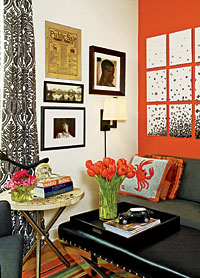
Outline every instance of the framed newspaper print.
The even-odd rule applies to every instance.
[[[66,149],[69,148],[85,147],[85,107],[56,107],[48,106],[46,107],[42,106],[41,109],[41,151],[50,150]]]
[[[81,30],[74,28],[54,23],[46,21],[45,24],[46,53],[46,77],[60,78],[65,79],[81,80]]]
[[[48,102],[67,103],[83,103],[84,91],[84,85],[82,84],[65,83],[61,82],[44,81],[44,102]]]
[[[90,46],[89,51],[89,93],[92,94],[108,95],[119,96],[125,96],[125,67],[126,53],[108,49],[95,46]]]

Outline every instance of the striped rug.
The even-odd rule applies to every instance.
[[[80,256],[80,254],[86,257],[86,258],[90,258],[90,254],[86,252],[75,247],[66,247],[67,253],[64,257],[70,262],[70,267],[67,268],[62,262],[62,261],[58,258],[41,265],[41,278],[48,278],[46,277],[53,278],[87,278],[91,277],[100,278],[99,274],[95,275],[92,269]],[[139,278],[139,277],[130,273],[124,271],[124,270],[117,267],[101,259],[98,259],[98,266],[111,278],[124,277],[135,278]],[[22,278],[35,278],[35,270],[29,270],[31,271],[24,272]]]

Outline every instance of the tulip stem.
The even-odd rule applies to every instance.
[[[104,136],[105,140],[104,138],[105,142],[104,140],[105,150],[105,158],[106,156],[106,129],[104,132]]]

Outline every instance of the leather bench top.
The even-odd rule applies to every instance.
[[[108,259],[108,261],[112,261],[120,266],[125,266],[127,270],[131,270],[136,273],[149,277],[175,278],[176,277],[200,277],[200,266],[199,262],[200,258],[200,231],[195,229],[190,228],[183,226],[180,227],[180,231],[158,242],[140,250],[131,252],[130,250],[118,246],[117,241],[115,245],[105,240],[101,239],[96,235],[90,234],[75,227],[69,221],[60,225],[58,231],[60,239],[63,239],[81,248],[91,252]]]

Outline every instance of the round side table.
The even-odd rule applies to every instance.
[[[31,200],[26,202],[16,202],[11,200],[11,196],[10,189],[0,194],[0,200],[7,200],[10,204],[12,210],[19,210],[22,214],[30,224],[36,233],[36,240],[31,248],[25,256],[23,260],[25,262],[33,251],[36,248],[36,278],[40,278],[41,256],[41,241],[45,241],[58,256],[65,264],[67,266],[69,266],[69,263],[60,252],[49,238],[49,231],[55,222],[59,217],[65,209],[67,207],[77,203],[84,197],[84,192],[79,187],[74,187],[74,190],[66,193],[47,198],[43,198],[35,197]],[[44,229],[41,228],[41,223],[42,217],[41,217],[45,210],[50,210],[52,209],[57,209],[55,214]],[[28,211],[36,211],[36,221],[33,220]]]

